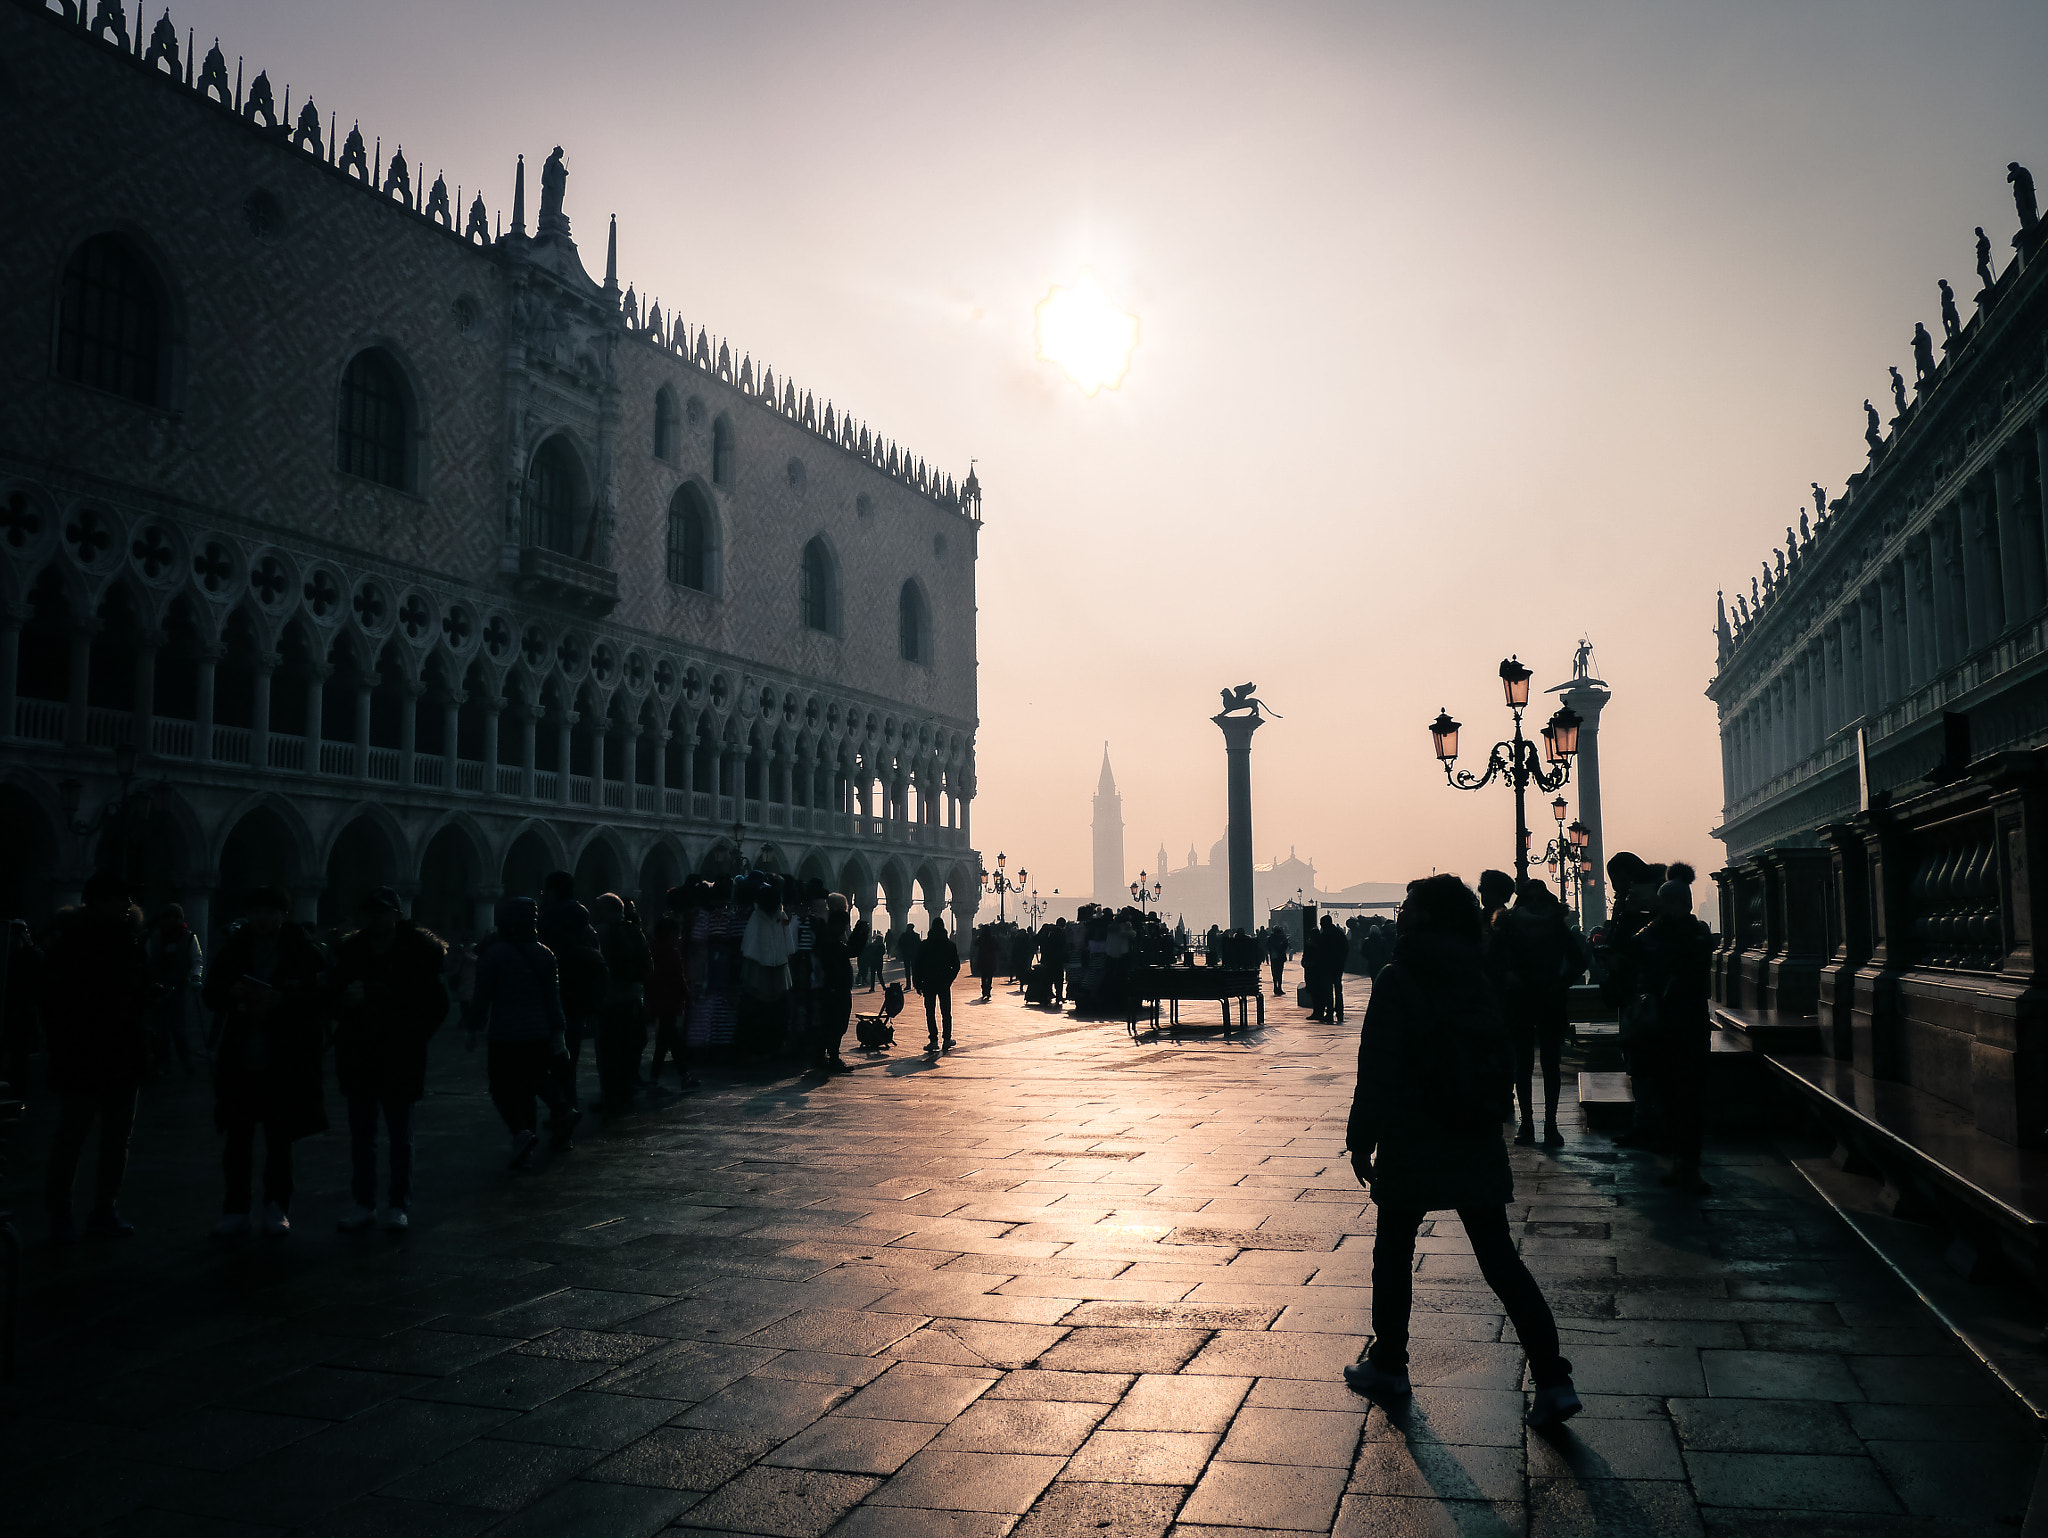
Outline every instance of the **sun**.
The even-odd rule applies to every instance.
[[[1092,397],[1104,388],[1117,389],[1129,366],[1130,356],[1138,340],[1139,318],[1118,308],[1104,293],[1091,272],[1084,270],[1071,287],[1054,286],[1037,307],[1038,356],[1059,365],[1084,394]]]

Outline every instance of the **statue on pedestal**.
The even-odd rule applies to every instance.
[[[1262,702],[1255,697],[1255,684],[1249,682],[1234,689],[1228,688],[1221,689],[1222,705],[1221,714],[1228,715],[1248,710],[1252,717],[1263,719],[1267,714],[1276,719],[1281,719],[1277,714],[1264,707]]]
[[[562,146],[557,145],[544,164],[541,176],[542,189],[538,227],[543,233],[559,230],[566,233],[567,223],[563,211],[566,177]]]
[[[2016,161],[2009,163],[2007,181],[2013,187],[2016,209],[2023,233],[2032,231],[2039,221],[2034,182],[2030,172]]]
[[[1817,483],[1810,483],[1815,509],[1815,523],[1817,528],[1825,525],[1827,521],[1826,496],[1823,486]]]
[[[1813,537],[1807,515],[1802,508],[1799,517],[1799,529],[1803,545],[1810,545]]]
[[[1904,380],[1896,366],[1889,366],[1890,379],[1895,402],[1896,415],[1903,416],[1907,408]]]
[[[1572,676],[1574,680],[1583,680],[1590,676],[1589,672],[1592,649],[1589,638],[1582,637],[1574,655]]]
[[[1923,323],[1916,323],[1912,337],[1913,352],[1916,368],[1916,383],[1927,380],[1935,373],[1935,365],[1932,350],[1932,340]]]
[[[1870,451],[1874,455],[1882,449],[1879,413],[1867,398],[1863,404],[1867,418],[1865,438]],[[1893,369],[1894,377],[1897,380],[1897,371]],[[1898,386],[1902,397],[1902,384]]]
[[[1976,243],[1976,270],[1984,290],[1989,290],[1994,286],[1995,277],[1991,261],[1991,245],[1982,226],[1975,227]]]
[[[1952,339],[1960,332],[1961,324],[1952,287],[1946,279],[1939,279],[1938,284],[1941,295],[1941,314],[1946,338]]]

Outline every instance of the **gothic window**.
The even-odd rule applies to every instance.
[[[729,489],[733,486],[735,467],[735,438],[730,422],[721,416],[713,427],[713,483],[721,489]]]
[[[344,472],[399,489],[411,489],[411,395],[403,374],[392,357],[377,348],[357,353],[343,374],[338,419],[338,466]]]
[[[801,575],[801,617],[805,629],[832,634],[838,633],[836,564],[829,548],[822,537],[814,537],[804,548]]]
[[[655,401],[653,454],[658,458],[673,462],[679,457],[679,414],[674,395],[666,386],[657,392]]]
[[[931,643],[929,612],[924,596],[914,578],[903,583],[899,597],[899,651],[904,660],[929,664]]]
[[[717,548],[716,527],[706,496],[696,484],[685,484],[676,491],[669,506],[667,542],[667,577],[672,584],[708,593],[714,590]]]
[[[544,442],[534,456],[527,479],[525,493],[526,542],[563,554],[587,559],[577,542],[578,524],[582,521],[586,499],[580,462],[568,442],[558,435]]]
[[[62,276],[56,366],[59,377],[153,405],[161,403],[163,363],[166,348],[164,307],[159,283],[150,265],[127,240],[105,233],[87,240],[72,253]]]

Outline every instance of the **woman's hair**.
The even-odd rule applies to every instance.
[[[1477,941],[1483,934],[1482,911],[1477,895],[1457,875],[1440,874],[1410,882],[1401,912],[1401,928],[1407,933],[1437,932],[1458,935]]]

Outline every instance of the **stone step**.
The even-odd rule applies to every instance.
[[[1590,1127],[1624,1126],[1632,1122],[1635,1102],[1628,1075],[1620,1072],[1588,1072],[1578,1074],[1578,1099],[1586,1124]]]

